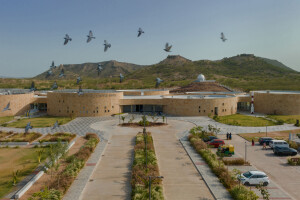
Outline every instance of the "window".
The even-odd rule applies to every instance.
[[[199,106],[199,110],[201,107],[202,106]]]
[[[105,111],[106,113],[106,110]]]
[[[201,111],[202,110],[199,110],[199,114]]]
[[[210,111],[213,113],[213,110]]]
[[[110,110],[107,111],[110,112]]]
[[[98,114],[98,109],[97,112]]]
[[[204,112],[205,114],[205,109]]]
[[[74,113],[73,109],[72,112],[73,113]]]
[[[224,106],[224,103],[221,104]]]

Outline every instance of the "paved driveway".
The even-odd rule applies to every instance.
[[[271,182],[272,182],[277,186],[273,187],[270,184],[271,190],[279,189],[287,193],[287,195],[283,195],[279,196],[277,195],[276,199],[289,199],[288,196],[293,199],[300,199],[300,167],[294,166],[290,166],[286,164],[287,160],[286,161],[287,157],[283,156],[283,157],[274,156],[273,151],[269,149],[267,150],[262,150],[262,146],[258,145],[253,146],[247,141],[247,160],[259,170],[264,171],[270,178]],[[245,154],[245,140],[239,136],[234,136],[232,141],[229,142],[235,145],[235,152],[239,154],[243,158]]]

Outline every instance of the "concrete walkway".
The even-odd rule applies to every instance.
[[[167,126],[147,128],[152,134],[160,172],[160,175],[164,176],[163,183],[163,187],[165,199],[172,200],[181,200],[186,199],[191,200],[208,199],[212,200],[214,198],[204,181],[197,171],[189,157],[180,143],[176,135],[178,132],[182,132],[188,130],[194,126],[193,124],[185,122],[179,123],[176,121],[168,121],[169,125]]]
[[[80,199],[87,200],[105,199],[114,200],[118,200],[131,199],[131,169],[133,157],[133,150],[135,142],[135,137],[137,133],[137,130],[133,130],[130,128],[121,128],[115,125],[115,120],[98,123],[92,125],[96,129],[100,129],[106,134],[111,134],[105,151],[103,157],[102,155],[101,161],[94,171],[89,182],[87,183],[83,192]]]

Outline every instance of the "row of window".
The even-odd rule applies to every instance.
[[[226,112],[226,109],[222,109],[222,112]],[[199,113],[201,113],[201,110],[199,108]],[[203,110],[204,114],[206,111],[207,110]],[[213,110],[211,110],[211,113],[213,113]]]

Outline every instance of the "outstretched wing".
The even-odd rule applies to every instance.
[[[92,38],[89,36],[88,35],[87,42],[88,44],[90,42]]]
[[[91,30],[89,32],[89,37],[93,37],[93,34]]]
[[[165,46],[166,49],[170,48],[169,47],[169,43],[166,43]]]

